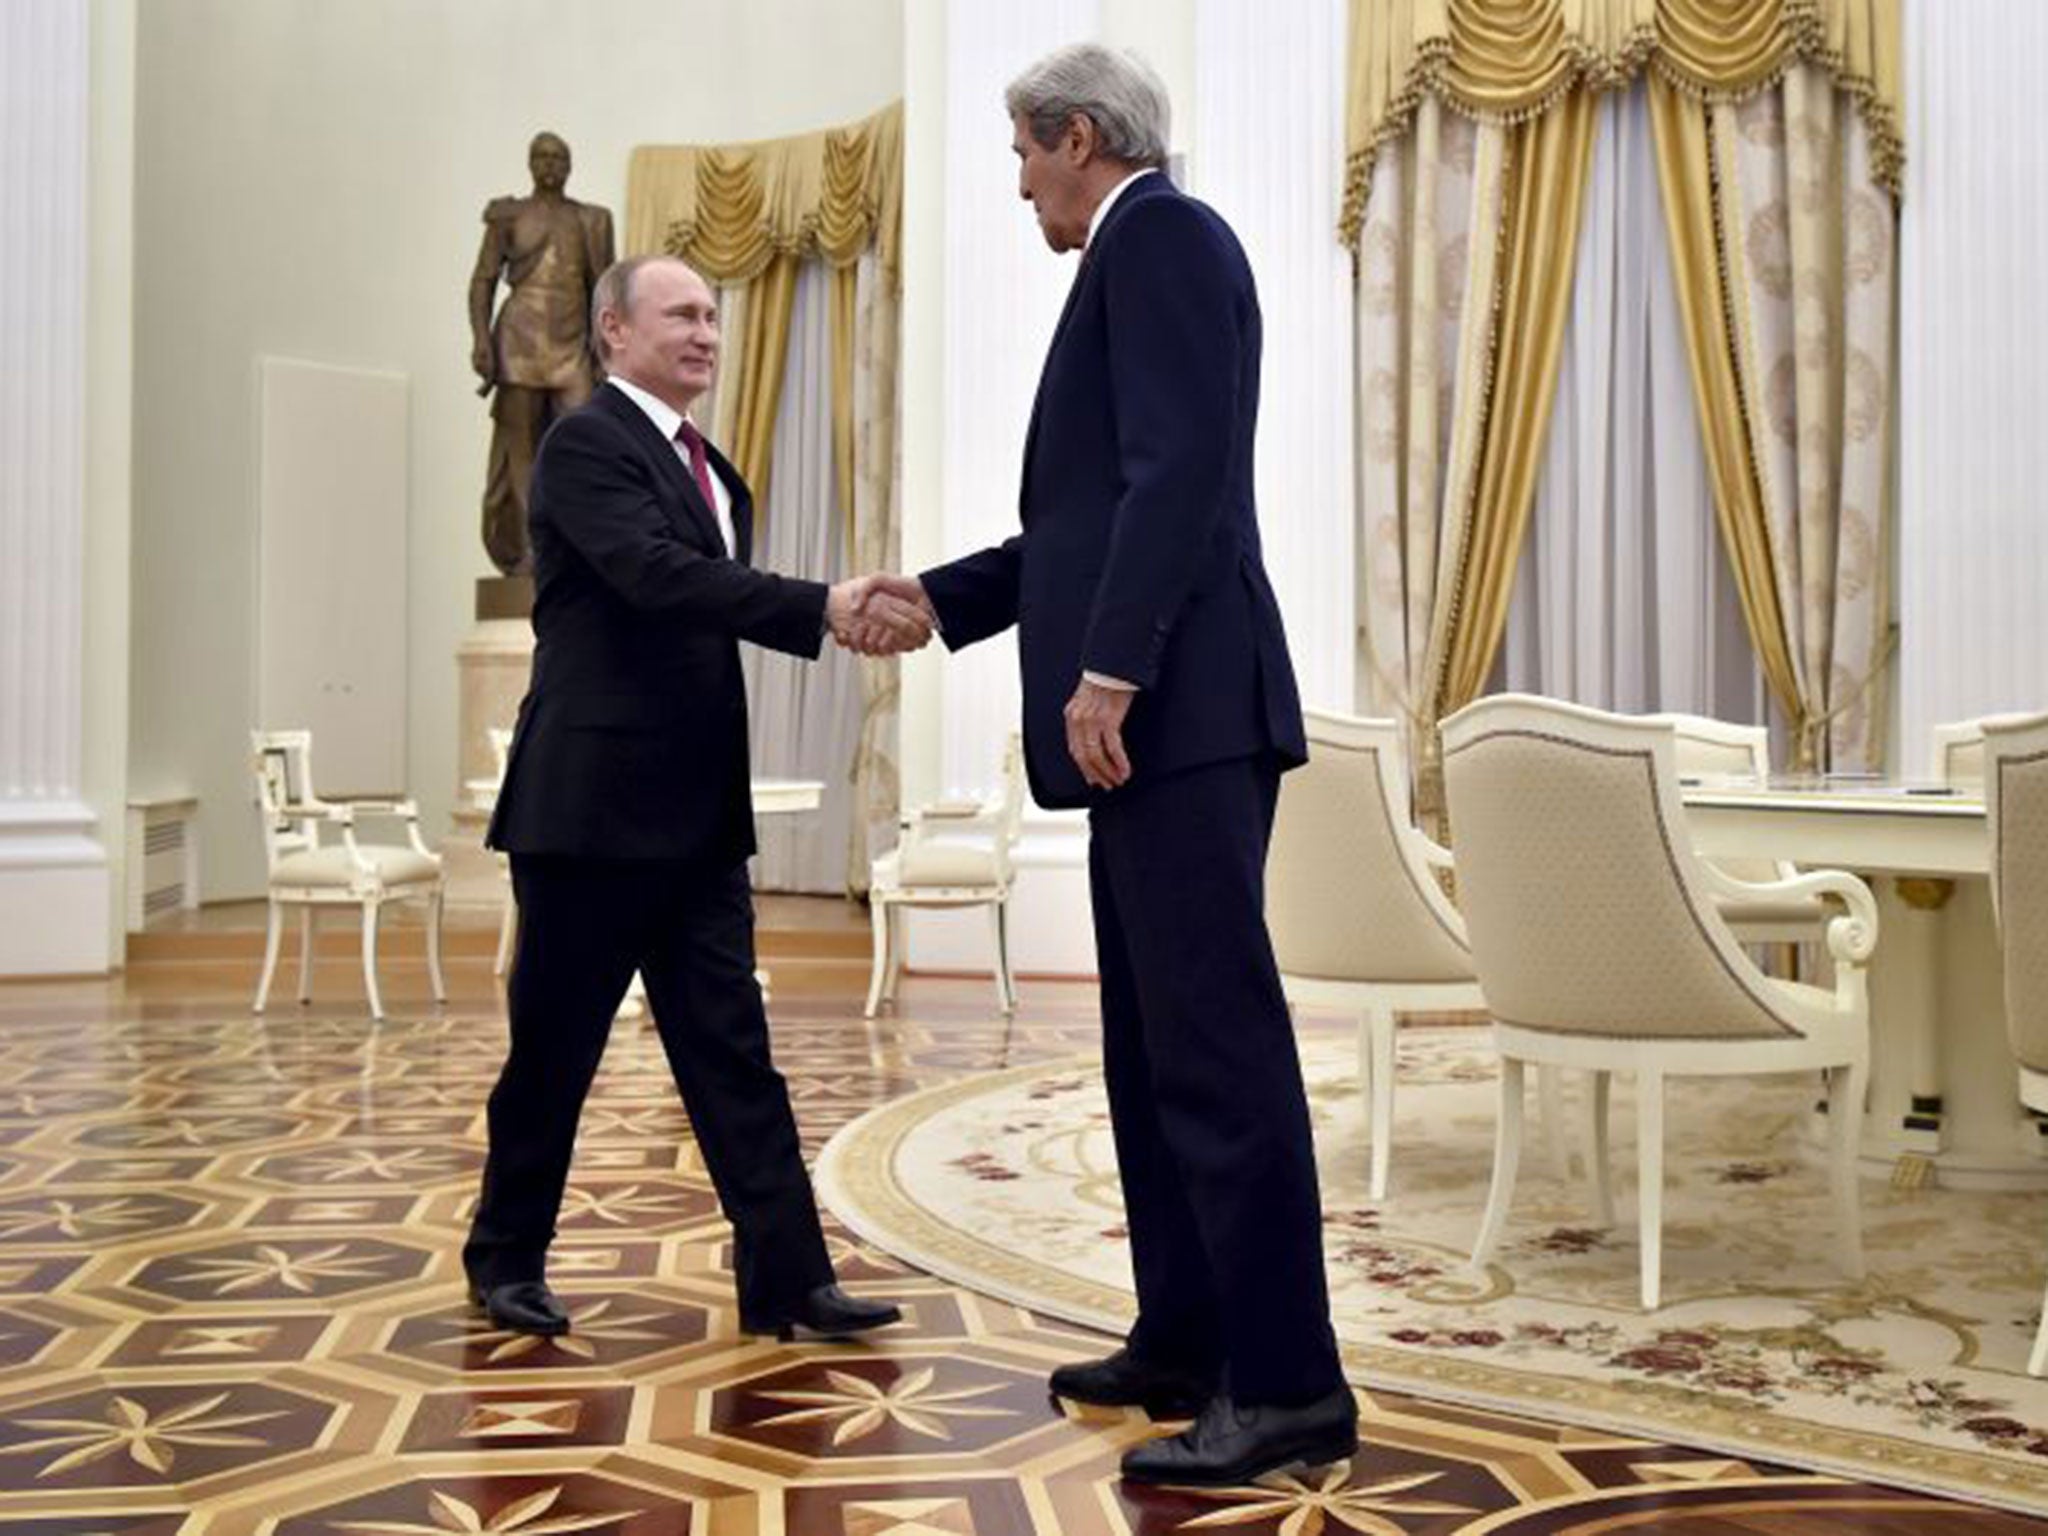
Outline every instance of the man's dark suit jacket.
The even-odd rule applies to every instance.
[[[822,648],[826,586],[751,570],[752,501],[743,481],[715,449],[710,456],[732,497],[735,556],[727,559],[714,517],[675,450],[636,404],[616,388],[600,386],[586,405],[563,418],[547,434],[534,464],[530,505],[536,589],[534,660],[488,842],[506,853],[692,861],[727,870],[754,852],[746,704],[737,640],[743,640],[813,658]]]
[[[1259,386],[1260,316],[1251,271],[1234,234],[1214,212],[1154,173],[1128,185],[1092,238],[1046,358],[1024,451],[1018,537],[921,575],[950,649],[1018,624],[1026,756],[1034,796],[1043,807],[1079,807],[1095,800],[1067,751],[1062,711],[1086,669],[1141,686],[1122,731],[1137,783],[1202,764],[1270,752],[1289,766],[1307,759],[1301,712],[1278,606],[1263,567],[1253,493],[1253,447]]]

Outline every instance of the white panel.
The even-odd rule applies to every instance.
[[[85,7],[70,0],[10,0],[0,7],[0,976],[99,972],[109,965],[109,875],[92,810],[79,799],[83,731],[84,455],[87,242],[88,46]]]
[[[2035,0],[1984,0],[1962,7],[1915,0],[1905,6],[1907,180],[1901,228],[1899,588],[1902,764],[1911,772],[1930,767],[1929,729],[1935,722],[2009,709],[2048,707],[2048,435],[2039,428],[2040,403],[2048,397],[2048,293],[2038,259],[2048,244],[2048,122],[2012,104],[2033,100],[2041,60],[2048,55],[2048,8]]]
[[[1255,0],[1197,0],[1194,156],[1189,165],[1190,189],[1230,221],[1247,250],[1257,281],[1265,326],[1256,482],[1265,558],[1280,600],[1305,705],[1351,709],[1354,667],[1351,280],[1349,260],[1336,235],[1344,176],[1345,0],[1298,0],[1278,7]]]
[[[62,0],[12,0],[0,9],[0,798],[37,800],[73,797],[78,787],[81,718],[84,346],[87,51],[84,7]]]
[[[260,363],[258,721],[260,728],[308,728],[314,732],[316,788],[325,795],[405,792],[407,569],[407,379],[403,376],[267,358]]]
[[[1054,257],[1046,248],[1029,205],[1019,199],[1003,90],[1020,71],[1054,47],[1095,35],[1099,16],[1098,0],[1046,0],[1031,6],[995,7],[978,0],[950,0],[947,10],[947,126],[944,177],[946,220],[944,350],[944,556],[949,559],[1001,541],[1018,529],[1017,493],[1022,446],[1042,359],[1077,264],[1076,256]],[[980,796],[994,789],[1005,737],[1020,717],[1014,639],[1006,636],[972,647],[945,662],[942,780],[945,797]]]

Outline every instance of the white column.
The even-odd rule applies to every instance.
[[[88,78],[87,10],[75,0],[10,0],[0,8],[0,976],[104,971],[109,964],[107,860],[92,811],[82,799],[86,353]]]
[[[1352,434],[1351,285],[1349,258],[1336,237],[1344,174],[1345,0],[1306,0],[1275,6],[1256,0],[1196,0],[1194,115],[1188,189],[1228,219],[1246,248],[1260,292],[1264,342],[1255,482],[1266,564],[1278,594],[1304,704],[1344,710],[1352,708],[1355,655]]]
[[[1905,6],[1907,175],[1901,227],[1899,576],[1901,761],[1909,773],[1930,767],[1929,729],[1936,722],[2002,710],[2048,707],[2048,604],[2041,599],[2048,572],[2048,438],[2036,420],[2048,387],[2048,294],[2037,259],[2048,238],[2048,123],[2007,105],[2031,99],[2039,59],[2048,55],[2048,9],[2034,0],[1983,0],[1963,8],[1919,3]]]

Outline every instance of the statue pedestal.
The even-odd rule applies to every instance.
[[[459,677],[458,770],[451,831],[441,847],[447,879],[447,901],[454,906],[499,908],[504,900],[504,879],[497,856],[482,846],[490,815],[477,804],[474,784],[496,782],[496,762],[487,733],[490,728],[511,728],[528,685],[534,640],[529,618],[504,612],[510,604],[495,600],[487,607],[485,587],[494,588],[493,599],[503,599],[503,589],[517,583],[525,588],[530,606],[531,580],[524,578],[491,578],[478,582],[478,618],[455,652]]]

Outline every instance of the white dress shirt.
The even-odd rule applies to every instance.
[[[1087,244],[1092,245],[1099,227],[1110,210],[1127,188],[1142,177],[1158,173],[1155,167],[1144,167],[1127,176],[1113,187],[1091,215]],[[1138,691],[1138,684],[1085,669],[1082,675],[1084,681],[1116,691]]]
[[[641,409],[677,454],[686,475],[695,484],[687,448],[675,438],[677,430],[687,417],[647,390],[618,376],[610,376],[605,383],[616,388]],[[714,515],[725,552],[730,556],[737,553],[731,516],[731,494],[716,463],[706,460],[714,493]]]

